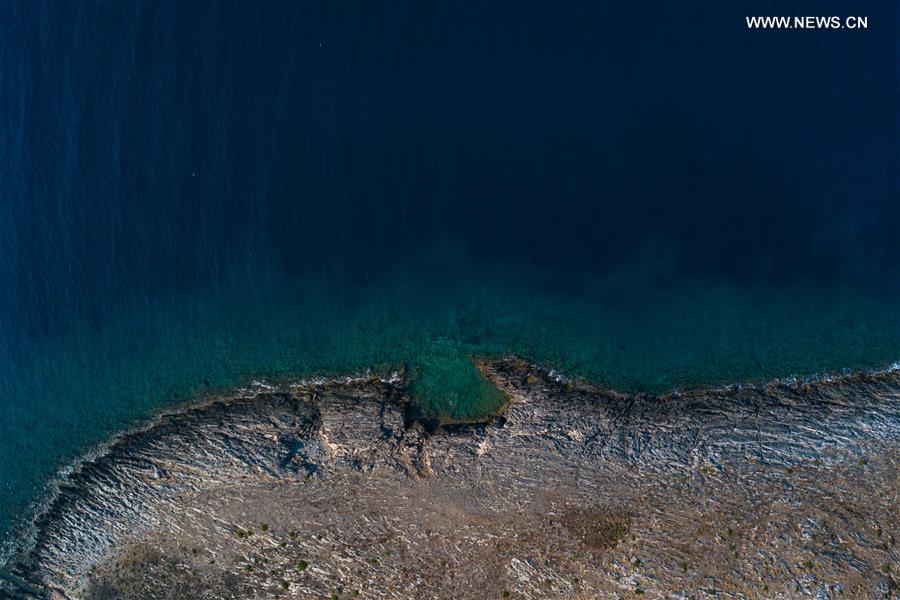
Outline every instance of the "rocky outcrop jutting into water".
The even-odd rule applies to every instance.
[[[106,598],[239,598],[282,597],[465,598],[618,597],[644,593],[648,597],[884,597],[900,582],[897,534],[900,374],[895,371],[806,384],[779,383],[653,397],[620,395],[559,378],[516,359],[481,363],[481,369],[511,400],[502,415],[484,423],[430,427],[408,420],[403,376],[321,381],[282,387],[254,386],[160,418],[144,429],[124,435],[70,476],[36,525],[33,545],[11,561],[1,592],[11,597]]]

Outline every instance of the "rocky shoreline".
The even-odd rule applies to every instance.
[[[249,388],[161,417],[150,426],[122,436],[70,476],[36,524],[33,545],[10,561],[0,595],[17,598],[383,598],[810,597],[890,597],[900,581],[900,551],[896,548],[900,430],[900,374],[896,370],[808,383],[778,383],[654,396],[628,396],[563,379],[519,359],[480,362],[479,367],[510,399],[502,414],[484,423],[445,425],[410,421],[403,374]]]

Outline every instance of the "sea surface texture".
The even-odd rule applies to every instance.
[[[9,2],[0,7],[0,520],[1,564],[28,533],[27,524],[54,493],[54,481],[97,444],[190,397],[252,382],[403,368],[417,419],[467,422],[490,414],[504,402],[501,392],[478,373],[472,358],[516,355],[602,387],[639,393],[885,368],[900,358],[900,14],[897,3],[526,2],[291,2],[287,3]],[[814,14],[869,17],[866,30],[749,30],[745,15]]]

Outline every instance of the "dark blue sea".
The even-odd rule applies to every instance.
[[[660,392],[690,387],[885,368],[900,359],[900,12],[895,2],[483,2],[7,2],[0,5],[0,537],[7,551],[72,463],[109,437],[191,397],[264,377],[296,377],[406,366],[421,414],[452,421],[477,417],[496,408],[497,396],[478,377],[470,357],[512,353],[622,391]],[[867,30],[749,30],[747,15],[857,15],[869,18]]]

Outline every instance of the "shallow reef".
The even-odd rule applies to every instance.
[[[508,399],[501,413],[480,423],[449,425],[418,421],[410,405],[407,373],[395,372],[376,377],[321,379],[280,386],[263,383],[197,402],[115,439],[61,482],[54,500],[34,524],[30,543],[10,563],[1,590],[15,598],[241,598],[285,597],[474,598],[717,597],[721,598],[884,597],[896,593],[900,554],[896,546],[898,491],[897,453],[900,428],[900,374],[895,370],[804,383],[784,381],[655,396],[621,394],[569,379],[516,358],[476,362],[479,369]]]

